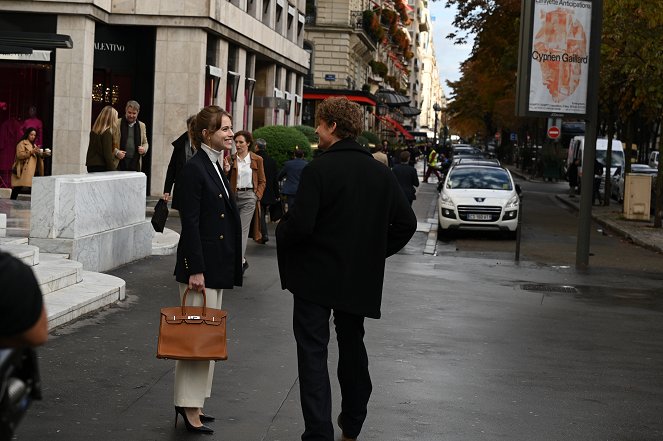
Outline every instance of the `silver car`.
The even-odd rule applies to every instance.
[[[619,166],[613,174],[611,178],[611,197],[620,202],[624,201],[625,180],[624,167]],[[651,167],[645,164],[632,164],[630,174],[647,175],[652,176],[652,189],[653,187],[654,181],[657,174],[657,169]]]

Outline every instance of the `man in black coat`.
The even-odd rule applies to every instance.
[[[266,180],[265,190],[260,201],[261,205],[261,217],[260,222],[262,238],[257,242],[264,244],[269,240],[268,235],[268,229],[266,219],[270,206],[281,202],[277,199],[279,185],[278,182],[278,168],[276,162],[267,152],[267,143],[265,139],[260,138],[255,141],[255,153],[263,158],[263,167]]]
[[[301,402],[305,425],[302,440],[334,440],[334,430],[330,418],[331,394],[327,364],[327,347],[329,339],[329,318],[333,309],[339,352],[338,376],[342,395],[341,412],[337,421],[343,433],[343,440],[354,440],[360,432],[367,413],[367,406],[372,388],[368,367],[368,359],[364,343],[364,317],[380,318],[385,259],[398,251],[409,241],[416,229],[416,218],[391,170],[373,158],[369,152],[354,140],[361,133],[364,118],[361,107],[343,97],[331,97],[323,101],[315,111],[320,148],[326,150],[303,170],[297,196],[297,204],[283,217],[276,230],[278,259],[282,287],[294,294],[293,326],[297,347]]]
[[[419,187],[419,181],[417,173],[414,167],[409,163],[410,155],[410,151],[401,151],[399,160],[401,161],[393,166],[392,170],[407,199],[411,206],[416,197],[416,191],[415,187]]]

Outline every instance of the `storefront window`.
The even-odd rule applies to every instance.
[[[53,69],[51,63],[42,59],[50,56],[50,51],[38,51],[34,54],[22,56],[23,61],[11,60],[12,55],[0,55],[0,187],[11,187],[11,168],[15,158],[16,146],[28,126],[35,128],[38,132],[36,144],[52,149],[52,113],[53,91]],[[45,175],[51,175],[51,158],[47,158],[45,162]]]

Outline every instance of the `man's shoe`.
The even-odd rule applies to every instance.
[[[244,260],[242,267],[242,274],[244,274],[244,272],[248,269],[249,265],[247,260]]]
[[[341,415],[339,414],[337,418],[337,425],[338,425],[342,432],[341,441],[355,441],[358,439],[356,438],[350,438],[345,435],[343,429],[341,422]]]

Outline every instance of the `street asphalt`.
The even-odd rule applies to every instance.
[[[420,230],[403,251],[387,260],[381,320],[366,321],[366,339],[374,388],[361,440],[418,440],[445,441],[508,440],[651,441],[663,439],[663,274],[618,273],[596,267],[581,273],[570,267],[544,265],[534,262],[456,257],[453,253],[425,254],[429,233]],[[299,404],[295,347],[291,326],[292,295],[280,289],[274,238],[265,245],[249,242],[247,257],[250,265],[242,288],[224,291],[223,308],[228,311],[229,359],[216,365],[213,391],[204,411],[216,417],[214,435],[188,435],[181,421],[174,429],[173,386],[174,362],[155,358],[160,307],[177,305],[177,288],[172,275],[175,256],[152,256],[109,272],[125,280],[127,300],[53,331],[49,342],[39,350],[44,400],[33,404],[16,433],[14,440],[76,441],[161,440],[297,441],[304,429]],[[422,224],[434,222],[435,184],[423,184],[413,207]],[[331,339],[329,361],[334,397],[333,419],[339,411],[340,395],[335,377],[336,345]],[[172,217],[168,226],[177,230],[178,217]]]

